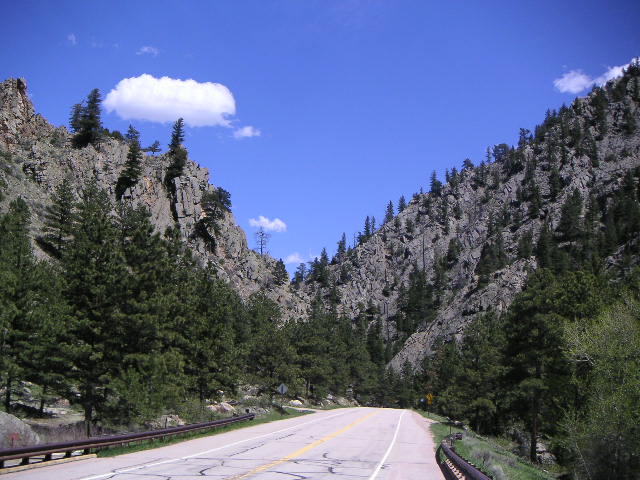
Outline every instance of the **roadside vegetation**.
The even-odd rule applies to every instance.
[[[497,441],[499,440],[481,436],[470,430],[465,430],[457,426],[452,425],[446,418],[429,412],[419,411],[422,416],[436,421],[430,425],[436,447],[450,434],[461,433],[464,439],[455,441],[455,449],[458,454],[471,463],[479,467],[483,472],[488,473],[496,480],[551,480],[556,478],[554,474],[543,469],[539,466],[533,464],[511,452]],[[441,459],[444,460],[444,454],[440,452]]]

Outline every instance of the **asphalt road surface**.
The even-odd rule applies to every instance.
[[[66,480],[101,480],[105,479],[128,480],[189,480],[194,479],[238,480],[245,479],[268,480],[321,479],[352,480],[407,480],[444,479],[435,461],[434,443],[429,432],[429,421],[414,412],[394,409],[362,408],[351,408],[325,411],[281,421],[258,425],[155,449],[107,458],[96,458],[3,475],[1,480]]]

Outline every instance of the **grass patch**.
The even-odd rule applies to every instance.
[[[448,425],[445,417],[427,412],[419,411],[421,415],[437,422],[431,424],[431,430],[437,447],[445,437],[452,433],[464,433],[463,440],[456,441],[455,447],[458,454],[472,463],[478,466],[496,480],[551,480],[556,477],[505,449],[495,440],[480,436],[471,431],[464,431],[460,428]]]
[[[190,440],[219,434],[247,427],[300,416],[314,412],[308,411],[302,411],[288,410],[285,415],[275,412],[271,412],[266,415],[254,418],[253,420],[227,425],[210,430],[190,433],[168,437],[162,439],[146,440],[126,445],[116,446],[107,449],[99,450],[97,453],[98,457],[111,457],[124,454],[166,446]]]
[[[551,473],[544,471],[537,466],[530,463],[526,460],[504,449],[497,444],[486,438],[478,436],[471,432],[467,432],[463,440],[456,442],[456,451],[463,457],[481,468],[490,474],[497,480],[505,479],[516,480],[550,480],[555,478]]]

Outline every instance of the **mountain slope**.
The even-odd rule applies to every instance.
[[[439,340],[461,337],[467,325],[487,310],[505,311],[526,283],[529,273],[540,266],[541,232],[550,232],[564,250],[581,248],[582,244],[564,232],[570,220],[584,224],[590,208],[599,211],[597,225],[584,229],[599,238],[608,234],[605,220],[613,200],[629,171],[635,186],[638,182],[636,169],[640,166],[640,136],[636,125],[640,125],[640,69],[634,64],[625,75],[557,112],[548,112],[544,123],[533,133],[521,129],[519,145],[514,148],[503,144],[494,147],[492,161],[474,167],[467,162],[460,172],[453,171],[446,186],[435,182],[429,194],[416,194],[405,210],[327,268],[327,280],[319,283],[312,274],[301,288],[310,295],[339,298],[338,311],[353,317],[364,312],[378,312],[378,324],[387,340],[401,346],[389,364],[398,372],[406,361],[419,370],[422,360]],[[412,325],[407,319],[414,305],[408,304],[408,293],[418,274],[423,274],[427,282],[426,295],[430,308]],[[598,260],[604,267],[614,268],[628,251],[634,252],[638,231],[633,231],[633,238],[622,238]],[[572,203],[572,198],[579,203],[573,220],[566,211]]]
[[[115,187],[126,160],[128,144],[106,135],[98,149],[91,145],[81,149],[74,149],[71,145],[72,136],[65,127],[54,127],[37,113],[28,95],[26,81],[22,79],[8,79],[0,84],[0,184],[4,193],[4,201],[0,201],[0,211],[5,211],[9,200],[21,195],[27,202],[33,214],[32,230],[35,239],[41,234],[46,206],[50,204],[50,196],[64,179],[70,180],[76,196],[88,182],[95,178],[99,186],[115,198]],[[274,278],[275,260],[267,256],[261,256],[249,249],[244,231],[236,223],[232,213],[227,212],[219,223],[219,233],[209,232],[216,240],[213,249],[196,233],[196,224],[203,216],[202,199],[205,192],[213,192],[217,188],[209,183],[209,171],[189,159],[182,174],[174,180],[177,200],[173,206],[163,182],[170,161],[165,154],[157,157],[145,155],[142,164],[142,174],[137,184],[124,192],[123,200],[135,206],[144,204],[151,213],[153,223],[159,232],[164,232],[168,227],[177,226],[182,237],[202,264],[212,262],[221,278],[230,283],[244,299],[256,292],[263,291],[282,306],[286,317],[304,316],[306,311],[305,301],[286,284],[278,284]]]

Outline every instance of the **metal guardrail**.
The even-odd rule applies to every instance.
[[[461,440],[461,434],[457,433],[446,437],[436,451],[436,460],[443,474],[447,480],[459,480],[461,474],[465,480],[493,480],[481,471],[474,465],[470,463],[455,452],[453,445],[455,440]],[[446,462],[441,461],[440,452],[442,452],[448,460],[459,473],[458,476]]]
[[[31,457],[44,456],[44,461],[51,460],[53,453],[64,453],[66,457],[70,457],[72,452],[82,450],[86,455],[92,450],[98,450],[112,446],[125,444],[138,441],[167,437],[184,433],[213,428],[248,420],[252,420],[255,416],[253,413],[239,416],[207,422],[174,427],[142,432],[96,437],[92,437],[81,441],[52,443],[7,449],[0,449],[0,468],[4,468],[4,461],[20,459],[22,465],[28,465]]]

